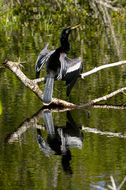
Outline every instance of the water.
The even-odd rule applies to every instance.
[[[13,189],[44,189],[59,189],[78,190],[99,189],[94,186],[106,187],[111,184],[110,176],[113,176],[117,186],[122,182],[126,174],[126,159],[125,155],[126,149],[126,139],[122,137],[125,133],[126,125],[125,109],[120,109],[94,108],[90,108],[67,111],[52,109],[51,110],[43,109],[41,101],[15,77],[13,73],[6,69],[0,69],[0,190]],[[65,15],[64,18],[57,18],[62,20],[62,24],[57,22],[52,25],[45,22],[50,20],[45,20],[43,25],[34,22],[34,18],[29,25],[20,24],[17,28],[13,26],[0,32],[1,39],[0,44],[0,54],[1,52],[0,63],[6,59],[14,61],[25,61],[23,71],[31,79],[35,78],[34,66],[38,54],[46,42],[49,42],[51,50],[59,45],[58,39],[63,23],[65,26],[70,24],[69,20],[65,20]],[[104,28],[97,20],[87,19],[88,23],[85,22],[85,28],[80,14],[80,17],[70,21],[73,26],[81,21],[81,28],[73,32],[70,37],[71,49],[70,57],[82,56],[83,60],[83,73],[98,66],[116,61],[125,59],[125,20],[118,20],[114,23],[116,39],[120,46],[118,50],[113,46],[113,50],[108,42]],[[66,100],[79,105],[90,101],[125,86],[125,77],[126,73],[125,66],[124,66],[104,70],[83,79],[78,79],[71,93],[70,97],[66,97],[66,87],[62,81],[56,81],[55,83],[53,96],[59,98]],[[125,103],[125,96],[120,94],[103,103],[117,106]],[[41,89],[44,90],[44,85],[40,84]],[[43,69],[41,76],[46,75]],[[126,189],[126,184],[124,184],[122,189]],[[95,21],[95,25],[91,24]],[[49,121],[50,125],[47,124]]]

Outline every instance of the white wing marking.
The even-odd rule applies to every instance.
[[[81,61],[77,63],[74,63],[76,64],[68,68],[66,73],[69,73],[79,69],[81,65]]]

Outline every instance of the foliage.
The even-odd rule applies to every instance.
[[[39,1],[33,1],[31,2],[27,1],[23,2],[22,0],[19,4],[16,0],[13,5],[13,7],[11,3],[4,4],[4,9],[2,10],[1,8],[1,14],[0,20],[4,27],[3,29],[11,28],[12,29],[19,27],[19,25],[27,27],[28,25],[36,27],[40,29],[53,29],[53,23],[59,22],[59,27],[62,27],[66,21],[69,21],[69,24],[73,24],[73,17],[71,17],[72,14],[75,18],[74,22],[76,22],[78,15],[80,18],[79,14],[81,11],[81,14],[82,20],[86,13],[84,9],[81,9],[75,5],[72,1],[64,1],[63,3],[56,1],[53,2],[53,6],[51,1],[45,2],[44,0],[43,2]]]

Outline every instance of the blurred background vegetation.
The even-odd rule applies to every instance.
[[[115,35],[119,37],[120,32],[122,29],[121,24],[126,17],[125,10],[126,12],[126,5],[125,0],[117,1],[113,0],[109,1],[104,1],[103,0],[103,4],[97,2],[102,2],[98,0],[63,0],[45,0],[47,1],[34,0],[30,1],[26,0],[0,0],[0,36],[1,44],[3,48],[1,54],[2,55],[1,59],[9,58],[11,54],[12,47],[9,49],[8,47],[8,54],[4,52],[4,47],[8,46],[12,44],[18,48],[14,48],[16,57],[20,57],[19,52],[23,53],[22,54],[22,59],[26,59],[26,55],[24,58],[24,48],[34,48],[37,53],[45,42],[49,41],[51,46],[56,45],[55,42],[60,34],[61,29],[66,26],[70,25],[74,25],[80,23],[82,32],[79,33],[79,37],[84,45],[85,43],[85,48],[83,48],[84,54],[85,56],[90,46],[100,45],[99,46],[100,49],[101,47],[99,35],[100,37],[106,30],[108,36],[107,38],[111,38],[110,35],[111,29],[111,25],[113,25],[117,31]],[[109,19],[105,15],[105,8],[104,3],[109,2],[110,7],[108,11],[109,15]],[[119,50],[116,51],[117,55],[120,56]],[[28,40],[33,43],[26,43],[26,40]],[[116,6],[118,9],[116,12],[114,9]],[[80,54],[79,53],[75,51],[76,54]],[[53,38],[51,37],[53,32]],[[21,41],[22,45],[19,44]],[[119,46],[115,48],[120,48]]]

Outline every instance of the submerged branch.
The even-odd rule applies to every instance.
[[[42,82],[46,81],[45,80],[44,78],[37,78],[39,79],[35,79],[31,81],[36,84]]]

